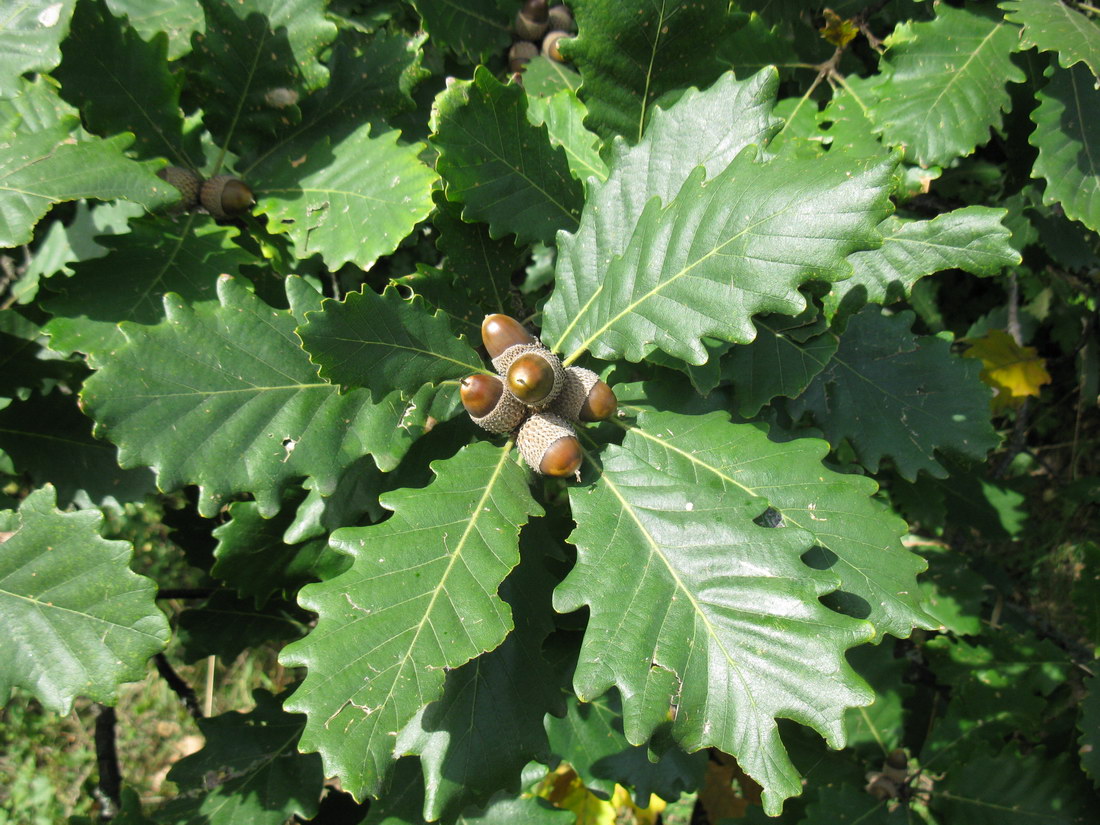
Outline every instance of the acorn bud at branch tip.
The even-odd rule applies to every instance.
[[[481,326],[482,339],[490,358],[495,358],[513,345],[522,344],[534,344],[535,340],[520,323],[513,318],[503,314],[492,314],[486,316]]]

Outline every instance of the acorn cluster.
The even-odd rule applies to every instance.
[[[244,182],[231,175],[220,175],[204,180],[196,173],[190,169],[176,166],[169,166],[159,170],[156,174],[179,190],[182,196],[181,202],[174,208],[178,211],[189,211],[201,205],[212,217],[220,220],[238,217],[249,211],[254,203],[253,191]]]
[[[474,374],[463,379],[460,388],[461,400],[473,421],[490,432],[501,434],[516,433],[516,442],[524,461],[538,473],[559,477],[578,476],[583,454],[572,423],[605,420],[615,412],[618,403],[613,391],[592,371],[577,367],[563,367],[558,357],[533,336],[515,319],[503,314],[487,315],[482,324],[482,340],[498,375]]]
[[[547,0],[526,0],[515,19],[513,31],[516,38],[508,52],[509,71],[513,73],[522,72],[525,65],[541,52],[545,56],[558,62],[564,62],[558,47],[561,39],[569,37],[576,32],[575,21],[569,9],[563,4],[549,6]]]

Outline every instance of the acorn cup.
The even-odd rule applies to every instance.
[[[513,73],[521,72],[527,64],[539,53],[538,47],[533,43],[523,40],[513,43],[509,50],[508,57],[509,71]]]
[[[505,434],[510,433],[518,427],[529,412],[527,407],[506,390],[503,383],[499,377],[482,374],[474,374],[462,379],[460,386],[460,396],[463,404],[474,423],[492,433]]]
[[[571,366],[565,369],[563,388],[548,410],[572,421],[592,422],[606,420],[614,414],[617,408],[617,399],[611,388],[592,371],[584,368]]]
[[[166,181],[180,191],[182,197],[180,202],[173,207],[179,211],[185,211],[194,208],[199,202],[199,192],[202,185],[202,179],[193,171],[184,167],[168,166],[156,171],[157,176]]]
[[[537,473],[554,477],[574,476],[580,481],[579,469],[583,459],[583,453],[574,431],[568,421],[553,413],[537,412],[529,417],[520,428],[516,439],[518,448],[526,464]]]
[[[200,197],[203,207],[215,218],[220,220],[238,217],[249,211],[254,203],[253,191],[242,181],[231,175],[218,175],[203,182],[200,192]]]
[[[524,40],[533,41],[539,41],[547,30],[549,23],[549,12],[547,0],[527,0],[516,16],[513,28],[516,36]]]
[[[563,39],[569,39],[572,35],[566,32],[560,31],[550,31],[542,41],[541,51],[542,55],[556,62],[562,63],[567,62],[560,52],[559,45]]]
[[[552,32],[562,32],[571,34],[576,32],[576,25],[575,20],[570,10],[565,5],[559,4],[549,8],[548,13],[548,29]]]

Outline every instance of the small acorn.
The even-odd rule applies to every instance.
[[[525,66],[531,60],[538,55],[538,49],[534,43],[522,40],[514,43],[511,47],[508,54],[509,67],[509,71],[514,73],[522,71]]]
[[[527,0],[515,17],[514,29],[516,36],[524,40],[537,41],[543,36],[549,25],[549,17],[547,0]]]
[[[231,175],[218,175],[203,182],[200,192],[200,200],[208,212],[216,219],[226,219],[240,216],[248,212],[254,203],[253,193],[246,183]]]
[[[566,62],[559,49],[559,43],[564,39],[569,39],[571,34],[561,31],[550,31],[543,40],[541,51],[543,56],[560,63]]]
[[[562,390],[549,409],[569,420],[589,422],[606,420],[612,416],[617,408],[617,399],[611,388],[592,371],[584,368],[570,366],[565,370]]]
[[[530,416],[521,427],[517,436],[517,445],[526,464],[538,473],[556,477],[576,476],[579,481],[579,468],[583,460],[583,452],[572,428],[568,421],[555,414],[539,412]]]
[[[535,340],[520,323],[510,316],[498,313],[488,315],[484,318],[481,329],[482,339],[491,360],[495,359],[512,346],[534,344]]]
[[[169,183],[180,191],[182,198],[175,208],[181,211],[185,211],[195,207],[199,199],[199,193],[202,182],[201,178],[193,171],[184,167],[168,166],[156,171],[157,176]]]
[[[526,406],[504,389],[504,385],[499,377],[482,374],[473,374],[460,381],[460,396],[463,404],[474,423],[491,432],[498,433],[510,433],[521,423],[528,412]]]
[[[576,25],[575,20],[570,10],[564,5],[560,4],[551,7],[548,11],[548,26],[550,31],[557,31],[569,33],[576,33]]]

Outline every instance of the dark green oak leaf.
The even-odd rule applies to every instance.
[[[183,77],[171,71],[167,59],[167,36],[161,35],[147,42],[121,20],[113,16],[103,0],[78,3],[73,19],[72,33],[62,44],[63,61],[54,74],[60,83],[62,96],[79,109],[88,128],[101,136],[130,131],[136,136],[131,152],[141,158],[168,157],[173,164],[194,169],[202,165],[202,151],[196,131],[185,140],[180,99]]]
[[[888,304],[908,298],[917,279],[948,269],[960,269],[981,276],[994,276],[1006,267],[1019,264],[1020,256],[1009,242],[1012,233],[1001,223],[1006,211],[980,206],[969,206],[939,215],[932,220],[906,221],[890,216],[879,228],[884,242],[878,249],[854,253],[848,258],[853,267],[853,277],[834,284],[822,301],[828,316],[834,315],[843,307],[849,312],[857,310],[865,303]]]
[[[447,673],[442,697],[422,710],[397,736],[397,753],[419,755],[425,778],[424,819],[449,819],[470,806],[485,806],[496,791],[518,792],[523,767],[532,760],[547,761],[550,750],[543,724],[544,716],[562,711],[561,677],[542,653],[543,640],[554,629],[551,596],[556,581],[547,570],[544,557],[552,539],[538,519],[524,528],[521,538],[521,562],[501,585],[500,596],[510,605],[515,628],[499,647]]]
[[[181,759],[171,769],[168,777],[181,791],[157,811],[155,817],[159,822],[174,825],[281,825],[291,817],[309,818],[316,814],[324,780],[320,757],[299,753],[296,746],[305,722],[302,717],[283,711],[278,698],[258,688],[253,694],[257,706],[247,713],[230,712],[197,721],[206,743],[202,749]]]
[[[1054,51],[1061,67],[1068,69],[1083,61],[1095,76],[1100,77],[1100,22],[1087,16],[1083,10],[1064,3],[1047,0],[1006,0],[998,5],[1006,12],[1005,16],[1008,21],[1022,25],[1021,44],[1024,48],[1035,47],[1042,51]]]
[[[463,220],[488,222],[491,238],[514,233],[522,244],[537,241],[552,243],[558,230],[576,231],[584,198],[582,184],[572,177],[564,148],[552,144],[546,128],[533,125],[527,118],[527,96],[519,85],[501,85],[485,67],[477,67],[472,81],[454,81],[436,100],[432,120],[432,143],[439,153],[436,167],[445,183],[446,198],[463,204]]]
[[[1047,183],[1042,197],[1045,204],[1059,203],[1067,216],[1079,221],[1095,232],[1100,232],[1100,90],[1096,89],[1097,78],[1082,65],[1066,70],[1054,67],[1050,71],[1050,82],[1036,93],[1040,104],[1031,112],[1036,128],[1028,140],[1039,150],[1033,172],[1034,176],[1043,178]]]
[[[990,422],[990,390],[979,380],[980,364],[952,355],[947,340],[912,334],[913,313],[908,311],[889,316],[872,304],[851,318],[833,358],[801,397],[791,404],[795,416],[809,410],[834,448],[846,437],[856,450],[861,462],[874,473],[885,456],[891,456],[900,474],[912,482],[921,469],[939,478],[948,474],[935,454],[941,450],[980,460],[999,440]]]
[[[703,165],[711,178],[721,171],[749,144],[765,142],[781,124],[770,116],[779,79],[770,69],[741,82],[728,72],[704,93],[690,90],[668,111],[657,107],[644,140],[632,147],[619,140],[610,144],[608,164],[610,171],[606,181],[590,186],[577,233],[559,238],[555,288],[544,309],[543,338],[560,352],[572,329],[571,324],[600,291],[604,273],[614,258],[624,253],[647,203],[656,196],[663,203],[671,202],[695,167]]]
[[[322,377],[345,386],[368,387],[377,397],[396,389],[410,396],[426,385],[484,370],[481,359],[464,339],[456,337],[447,318],[439,312],[429,313],[421,298],[403,299],[395,288],[388,288],[380,295],[367,289],[348,294],[343,301],[325,300],[319,312],[312,313],[298,332],[313,362],[319,365]]]
[[[814,545],[814,536],[793,524],[774,530],[754,524],[766,504],[734,483],[724,483],[698,462],[706,458],[663,443],[668,434],[651,420],[645,429],[631,428],[621,446],[605,446],[598,475],[590,484],[568,491],[577,528],[569,538],[577,547],[577,564],[555,592],[555,608],[564,613],[588,606],[589,619],[574,679],[574,689],[581,700],[593,700],[614,685],[622,695],[626,739],[639,745],[656,733],[670,736],[688,753],[711,745],[736,757],[742,768],[762,785],[765,810],[777,815],[785,798],[801,793],[802,783],[780,740],[775,717],[790,717],[824,734],[835,748],[844,743],[844,709],[870,703],[874,695],[844,660],[845,650],[873,636],[873,625],[829,610],[818,599],[840,585],[836,573],[808,568],[799,558]],[[677,427],[723,423],[710,417],[694,418],[665,414],[653,418]],[[703,433],[694,444],[696,452],[726,447]],[[619,572],[626,566],[634,572],[625,579]]]
[[[133,139],[125,134],[105,139],[93,138],[77,139],[78,120],[74,116],[66,115],[31,133],[21,130],[0,143],[0,247],[13,247],[31,241],[34,225],[57,203],[87,198],[103,200],[124,199],[139,203],[150,211],[178,200],[178,190],[155,175],[151,164],[134,161],[124,154]]]
[[[143,678],[148,659],[164,648],[171,636],[167,619],[154,603],[156,584],[128,568],[134,549],[128,541],[106,541],[99,535],[103,517],[97,509],[64,513],[56,510],[54,489],[47,485],[24,499],[15,518],[13,531],[0,546],[0,610],[7,637],[0,651],[0,705],[8,701],[13,686],[29,691],[48,709],[66,715],[77,695],[106,704],[116,703],[120,684]]]
[[[746,20],[744,15],[729,12],[729,3],[719,0],[666,0],[660,3],[625,3],[618,0],[576,0],[569,4],[577,20],[578,36],[560,44],[562,55],[579,69],[582,78],[581,97],[590,112],[585,125],[605,138],[621,134],[630,144],[640,141],[654,105],[662,95],[692,86],[707,86],[725,69],[716,49],[706,44],[720,43]]]
[[[483,63],[494,53],[503,53],[508,47],[512,22],[520,4],[507,0],[411,0],[411,4],[420,15],[424,29],[430,35],[432,42],[462,57],[471,63]]]
[[[971,9],[938,4],[933,22],[903,22],[886,41],[888,48],[875,92],[879,98],[871,113],[887,144],[905,148],[906,158],[925,166],[944,165],[971,152],[989,139],[989,129],[1000,124],[1002,113],[1011,105],[1006,83],[1022,83],[1026,76],[1012,61],[1012,54],[1018,47],[1018,29],[1010,23],[985,16]]]
[[[849,253],[877,246],[880,241],[876,228],[891,208],[888,199],[893,160],[863,166],[840,154],[805,160],[782,154],[762,163],[755,147],[748,147],[710,181],[700,166],[666,207],[656,198],[647,204],[623,253],[598,272],[571,272],[575,291],[588,298],[569,321],[555,345],[571,364],[585,350],[605,360],[621,357],[638,362],[655,348],[694,365],[709,358],[702,337],[747,344],[756,337],[752,316],[769,312],[797,315],[807,307],[799,287],[812,280],[837,281],[850,275]],[[547,315],[560,313],[561,303],[547,305]],[[555,316],[555,330],[563,323]]]
[[[218,303],[204,302],[191,306],[170,292],[165,298],[166,320],[154,326],[122,324],[127,344],[104,356],[99,371],[85,382],[82,398],[85,410],[97,421],[96,434],[118,443],[122,466],[148,465],[156,469],[159,488],[172,491],[188,484],[200,484],[199,512],[212,516],[230,495],[252,492],[264,516],[276,514],[283,490],[295,479],[312,475],[322,493],[331,493],[345,468],[369,452],[381,469],[392,469],[423,429],[434,388],[406,403],[395,390],[372,402],[364,389],[341,394],[337,386],[321,380],[294,332],[307,310],[318,309],[322,297],[298,278],[286,280],[292,310],[275,310],[248,291],[243,281],[226,277],[218,280]]]
[[[234,227],[218,227],[211,218],[191,214],[178,223],[166,218],[148,218],[132,222],[129,234],[101,239],[107,255],[74,264],[72,276],[58,276],[46,282],[49,292],[39,303],[54,316],[45,327],[53,348],[62,352],[80,351],[96,357],[123,345],[126,339],[117,324],[126,321],[147,325],[155,324],[164,318],[163,296],[170,291],[191,302],[215,300],[218,275],[239,275],[241,265],[260,263],[258,258],[235,243],[240,232]]]
[[[496,592],[519,558],[519,529],[529,516],[542,513],[531,497],[525,475],[509,451],[482,441],[431,465],[437,477],[427,488],[392,491],[380,500],[394,515],[376,526],[338,529],[331,538],[333,546],[354,557],[350,570],[330,580],[301,589],[300,605],[319,614],[316,627],[306,638],[283,649],[280,661],[289,666],[307,666],[307,677],[285,706],[308,717],[301,749],[321,752],[327,775],[339,776],[343,788],[357,798],[382,793],[395,760],[396,735],[426,707],[443,696],[446,672],[498,647],[512,630],[511,610]]]
[[[62,0],[48,5],[41,3],[28,3],[7,6],[0,24],[0,97],[9,97],[18,92],[21,76],[28,72],[47,73],[61,61],[60,44],[67,35],[76,0]]]

